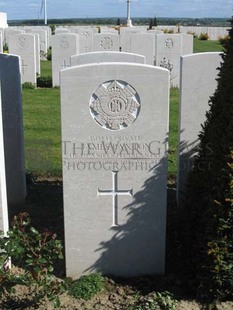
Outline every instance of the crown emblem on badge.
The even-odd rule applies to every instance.
[[[126,128],[132,124],[136,119],[138,115],[140,108],[140,100],[139,96],[134,88],[126,82],[114,80],[115,81],[109,81],[102,84],[94,92],[91,97],[90,104],[90,111],[93,118],[100,126],[106,129],[111,130],[121,130]]]

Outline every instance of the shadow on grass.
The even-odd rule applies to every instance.
[[[62,240],[64,245],[64,234],[63,211],[63,203],[62,180],[53,177],[49,178],[36,180],[30,175],[27,175],[27,197],[24,206],[16,207],[9,209],[9,215],[10,223],[12,222],[13,216],[22,212],[27,212],[31,219],[31,225],[38,230],[42,232],[45,228],[52,232],[56,233],[57,239]],[[61,277],[65,277],[65,261],[59,261],[55,266],[55,272],[57,276]]]
[[[184,284],[177,274],[177,261],[182,259],[179,255],[179,230],[180,230],[178,218],[179,214],[176,202],[176,188],[175,179],[173,178],[168,180],[167,195],[168,199],[167,210],[166,254],[166,271],[165,276],[160,276],[156,275],[152,276],[128,277],[111,277],[115,282],[121,285],[129,285],[137,291],[145,295],[153,291],[169,291],[178,296],[187,296],[190,292],[188,285]],[[41,231],[46,228],[57,234],[58,238],[64,242],[63,204],[62,180],[54,178],[41,179],[35,181],[32,177],[28,177],[27,187],[28,191],[28,195],[24,206],[20,208],[16,208],[9,210],[10,221],[14,215],[24,211],[28,213],[32,221],[32,226]],[[156,180],[152,177],[148,181],[144,189],[147,192],[139,192],[135,199],[140,200],[143,204],[143,199],[148,195],[148,191]],[[65,278],[65,261],[60,261],[55,266],[55,273],[58,277]],[[142,208],[135,211],[137,216],[141,217]],[[134,202],[132,205],[127,206],[131,213]],[[106,252],[103,258],[106,263]],[[144,226],[145,231],[147,226]],[[137,233],[140,234],[140,229]],[[150,217],[150,212],[148,216]]]

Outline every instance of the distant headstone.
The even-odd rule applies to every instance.
[[[114,34],[118,34],[118,30],[117,30],[113,28],[105,27],[101,27],[100,32],[101,33],[105,34],[108,33]]]
[[[145,63],[145,58],[144,56],[131,53],[115,52],[91,52],[93,53],[89,53],[76,55],[71,56],[71,66],[81,65],[90,63],[111,62],[124,62],[141,63],[141,64]]]
[[[6,28],[4,31],[4,43],[9,44],[10,37],[17,34],[22,34],[25,32],[22,30],[18,29]]]
[[[45,55],[46,56],[48,49],[48,34],[46,30],[42,30],[41,28],[41,30],[37,29],[38,30],[34,30],[34,34],[35,33],[39,34],[40,42],[39,40],[40,44],[40,56],[41,60],[45,60],[46,59]]]
[[[83,28],[85,29],[80,29],[78,30],[79,38],[79,52],[82,53],[87,53],[92,52],[93,48],[93,33],[91,29],[87,29]]]
[[[208,105],[210,96],[214,93],[217,84],[216,80],[218,71],[217,70],[221,61],[221,57],[219,53],[201,53],[181,57],[181,84],[180,107],[179,144],[179,162],[177,184],[177,199],[179,203],[182,203],[184,196],[187,177],[188,173],[192,168],[193,159],[197,151],[197,147],[199,143],[198,135],[201,130],[201,124],[203,124],[205,120],[205,114],[209,107]],[[210,165],[211,163],[206,162],[202,165]],[[211,149],[208,150],[211,154]]]
[[[94,34],[93,37],[93,51],[119,51],[119,35],[117,34]]]
[[[182,55],[186,55],[193,54],[193,35],[189,34],[182,34]]]
[[[39,76],[41,72],[40,59],[40,38],[39,34],[33,32],[33,34],[35,37],[35,48],[36,64],[36,72]]]
[[[168,121],[169,72],[161,68],[141,64],[113,63],[102,63],[77,66],[61,71],[61,108],[63,152],[63,170],[65,233],[66,265],[67,276],[76,278],[86,273],[97,272],[119,276],[135,276],[149,274],[163,274],[165,266],[166,197],[167,193],[167,150],[166,152]]]
[[[160,34],[156,35],[156,51],[155,55],[156,61],[156,66],[159,66],[168,69],[170,72],[170,76],[171,86],[175,87],[179,86],[180,72],[180,57],[182,54],[182,36],[179,34]]]
[[[132,35],[131,36],[130,52],[133,53],[140,54],[144,56],[145,56],[146,62],[146,64],[153,65],[155,64],[155,37],[153,34],[145,33],[137,33]]]
[[[60,84],[60,80],[59,76],[60,70],[65,68],[70,67],[70,57],[79,53],[79,44],[78,40],[79,36],[77,34],[73,34],[67,33],[69,34],[60,34],[52,36],[51,40],[52,46],[52,74],[53,86],[59,86]]]
[[[66,34],[70,33],[70,30],[69,30],[65,28],[56,28],[55,31],[55,35],[60,34]]]
[[[7,28],[8,27],[7,20],[7,13],[3,12],[0,12],[0,28]]]
[[[20,205],[24,202],[26,195],[26,178],[24,154],[23,122],[22,107],[21,82],[20,81],[20,59],[16,56],[5,54],[0,54],[0,81],[3,123],[4,144],[5,162],[8,206]]]
[[[131,36],[132,34],[141,33],[145,33],[147,32],[147,28],[145,27],[121,27],[120,30],[120,43],[121,51],[124,52],[130,52],[131,50],[130,43],[131,45]]]
[[[21,70],[21,83],[30,82],[33,84],[36,84],[36,68],[37,70],[36,63],[36,39],[35,35],[31,34],[18,34],[20,35],[15,35],[10,37],[9,44],[9,53],[12,54],[20,56],[21,64],[20,62]]]
[[[148,33],[156,35],[154,34],[163,34],[165,33],[161,30],[151,29],[153,30],[148,30]]]

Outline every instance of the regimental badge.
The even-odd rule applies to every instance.
[[[132,124],[136,119],[139,113],[140,107],[140,99],[138,94],[134,88],[126,82],[114,80],[115,81],[108,81],[100,85],[94,92],[91,97],[90,102],[90,111],[93,118],[99,125],[105,129],[112,130],[122,130],[126,128]]]

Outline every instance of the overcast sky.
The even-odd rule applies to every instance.
[[[132,0],[131,9],[131,17],[192,17],[196,18],[205,17],[217,17],[228,18],[233,15],[233,0]],[[47,0],[47,4],[48,18],[64,18],[109,17],[126,17],[126,0]],[[37,19],[40,12],[41,4],[42,0],[0,0],[0,12],[7,12],[8,20],[17,19]]]

